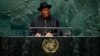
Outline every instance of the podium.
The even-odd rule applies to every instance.
[[[29,27],[29,31],[31,29],[45,29],[43,30],[51,29],[49,30],[53,29],[57,29],[59,31],[57,32],[62,31],[63,33],[63,35],[61,36],[57,35],[59,36],[53,36],[56,37],[67,37],[68,35],[68,37],[72,36],[72,27]],[[36,37],[34,36],[29,36],[32,37]],[[46,36],[42,36],[40,37],[44,37]]]

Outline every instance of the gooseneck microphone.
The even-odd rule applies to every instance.
[[[47,20],[45,18],[44,24],[45,22],[44,34],[48,33],[47,32],[46,27],[47,29]]]

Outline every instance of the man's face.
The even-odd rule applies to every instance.
[[[41,10],[41,15],[46,18],[50,16],[50,9],[49,8],[45,8]]]

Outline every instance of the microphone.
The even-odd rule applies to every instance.
[[[45,18],[44,24],[45,22],[45,27],[44,32],[46,35],[47,31],[46,29],[47,27],[47,20]]]

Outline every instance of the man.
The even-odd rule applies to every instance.
[[[59,21],[51,16],[50,13],[50,9],[52,6],[47,4],[46,2],[42,2],[41,4],[40,2],[40,8],[39,6],[38,10],[40,13],[40,15],[36,18],[38,19],[33,19],[32,22],[30,26],[33,27],[59,27],[60,25],[59,26]],[[32,35],[38,37],[42,36],[51,37],[60,35],[60,31],[56,29],[31,29],[30,33],[31,37]]]

